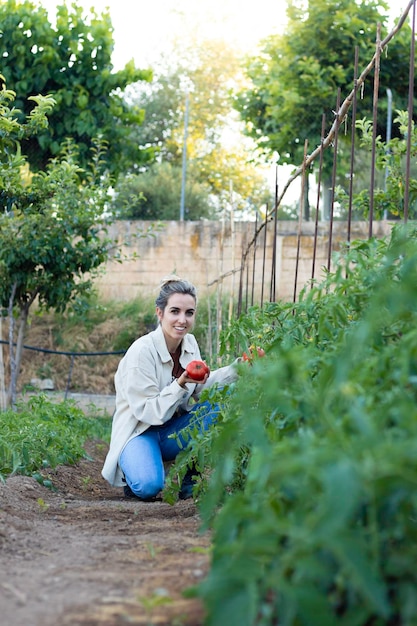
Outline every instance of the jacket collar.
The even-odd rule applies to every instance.
[[[160,357],[162,362],[167,362],[171,360],[171,356],[168,350],[162,328],[160,324],[158,324],[157,328],[151,333],[154,344]],[[182,341],[181,357],[185,352],[194,353],[194,346],[190,336],[186,334]]]

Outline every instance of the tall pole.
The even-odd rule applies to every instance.
[[[0,410],[5,412],[7,402],[6,402],[5,379],[5,375],[3,355],[3,345],[1,342],[0,347]],[[3,336],[2,327],[2,317],[0,314],[0,340]]]
[[[182,181],[181,188],[180,211],[180,221],[184,221],[185,205],[185,195],[186,175],[187,153],[188,122],[189,114],[189,95],[186,91],[185,106],[184,129],[183,147],[182,158]]]
[[[386,150],[386,154],[389,155],[390,151],[388,145],[391,139],[392,123],[392,92],[390,88],[387,88],[386,92],[387,94],[387,101],[388,105],[387,110],[387,118],[386,139],[386,143],[387,147]],[[384,185],[384,190],[387,191],[387,181],[389,173],[388,163],[385,168]],[[387,219],[388,215],[387,208],[384,211],[384,219]]]

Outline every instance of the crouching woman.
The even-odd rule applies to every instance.
[[[121,360],[115,375],[116,406],[113,418],[110,446],[101,474],[111,485],[124,487],[125,496],[151,502],[163,488],[165,481],[164,462],[174,460],[178,454],[187,444],[187,437],[182,437],[182,431],[192,424],[203,432],[215,421],[220,408],[207,402],[202,403],[198,401],[202,390],[216,383],[223,385],[231,383],[237,379],[236,363],[207,373],[199,384],[187,374],[186,367],[192,360],[201,360],[200,350],[195,337],[191,334],[195,321],[197,306],[196,288],[189,282],[174,276],[163,280],[156,302],[157,328],[134,342]],[[183,480],[179,493],[181,500],[192,496],[194,470],[190,468]]]

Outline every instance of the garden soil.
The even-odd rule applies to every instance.
[[[186,597],[183,592],[201,581],[208,571],[210,538],[203,532],[194,500],[180,501],[172,505],[160,501],[149,503],[125,499],[122,490],[110,487],[100,475],[108,444],[96,441],[86,445],[87,457],[74,466],[59,467],[49,473],[55,490],[48,489],[29,477],[13,476],[0,486],[0,622],[2,626],[121,626],[125,624],[180,626],[198,626],[203,624],[204,611],[199,599]]]

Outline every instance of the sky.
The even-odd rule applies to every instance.
[[[115,45],[113,63],[116,70],[122,69],[127,62],[133,58],[137,67],[144,68],[152,65],[167,48],[168,44],[174,38],[187,37],[187,32],[196,31],[203,37],[226,39],[244,52],[255,52],[258,41],[267,36],[284,30],[286,18],[286,0],[77,0],[87,10],[94,7],[99,14],[108,6],[113,24]],[[408,0],[389,0],[392,17],[399,17],[408,4]],[[38,0],[38,2],[54,15],[56,6],[62,4],[65,0]]]

